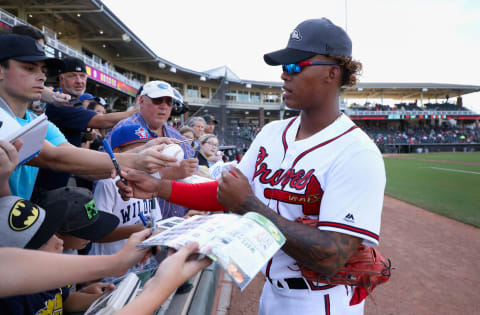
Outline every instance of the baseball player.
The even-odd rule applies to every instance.
[[[301,111],[299,116],[266,125],[253,142],[237,168],[232,168],[230,173],[224,172],[218,182],[189,185],[183,183],[160,181],[135,172],[126,175],[130,187],[118,184],[125,197],[135,196],[145,198],[154,193],[177,203],[197,209],[215,210],[225,208],[240,214],[255,211],[270,219],[286,236],[287,242],[262,269],[266,279],[259,306],[259,314],[363,314],[364,298],[357,299],[356,305],[351,305],[353,291],[351,287],[314,282],[303,278],[299,268],[299,263],[327,277],[335,275],[360,245],[378,246],[383,197],[386,179],[382,157],[374,143],[345,115],[340,112],[338,102],[341,86],[356,84],[356,74],[361,68],[361,64],[352,60],[352,43],[346,32],[325,18],[303,21],[291,32],[287,48],[264,55],[264,59],[268,65],[281,65],[285,105]],[[318,229],[292,221],[305,215],[318,221]]]

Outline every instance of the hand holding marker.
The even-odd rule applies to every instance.
[[[121,171],[118,163],[115,157],[111,147],[109,143],[105,138],[103,141],[103,145],[105,150],[109,155],[117,172],[117,174],[120,178],[121,181],[126,185],[127,185],[127,183],[126,179],[121,176]]]

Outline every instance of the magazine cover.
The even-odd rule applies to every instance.
[[[217,214],[205,216],[195,216],[181,222],[177,219],[176,224],[167,224],[173,226],[158,234],[152,236],[137,246],[139,247],[164,246],[177,249],[192,241],[199,243],[199,253],[205,255],[220,265],[230,277],[240,290],[244,289],[260,270],[263,265],[282,247],[286,240],[284,236],[272,222],[258,213],[250,212],[242,216],[235,214]]]

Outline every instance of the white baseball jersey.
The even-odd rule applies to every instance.
[[[152,208],[151,200],[145,200],[132,198],[127,201],[122,200],[121,196],[118,192],[114,179],[105,179],[97,182],[94,192],[94,198],[97,209],[114,214],[119,218],[120,222],[118,226],[130,225],[140,223],[141,220],[138,214],[140,210],[147,220],[150,220]],[[127,239],[106,243],[92,243],[92,247],[89,253],[91,255],[107,255],[114,254],[120,250],[127,241]],[[155,220],[161,219],[161,213],[157,198],[154,198],[155,204]]]
[[[327,230],[352,235],[363,239],[363,245],[376,246],[378,242],[385,184],[386,180],[383,159],[377,147],[364,132],[355,125],[347,116],[342,114],[337,120],[311,137],[299,141],[295,141],[301,118],[297,116],[287,120],[273,122],[265,126],[255,139],[238,166],[250,181],[254,194],[265,204],[280,215],[292,221],[301,216],[306,215],[313,219],[318,217],[320,230]],[[359,314],[363,313],[363,303],[357,307],[349,307],[350,293],[345,287],[309,282],[303,279],[295,260],[280,249],[264,267],[263,271],[269,281],[266,282],[260,305],[260,314],[311,314],[312,307],[320,314],[340,313]],[[291,278],[299,280],[307,289],[289,289]],[[302,310],[300,299],[309,297],[316,300]],[[277,299],[272,296],[282,297]]]

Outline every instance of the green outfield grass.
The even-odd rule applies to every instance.
[[[480,163],[480,152],[475,152],[469,153],[459,152],[455,153],[451,152],[452,153],[439,153],[417,154],[409,154],[405,156],[424,159],[435,160],[461,161],[464,162],[475,162]]]
[[[385,158],[385,163],[387,178],[386,194],[429,210],[480,228],[480,165],[464,165],[447,163],[389,158]],[[441,159],[436,157],[441,156],[444,161],[443,154],[422,154],[418,157],[424,158]],[[445,157],[461,157],[457,161],[464,161],[465,155],[457,153],[452,155],[445,155]]]

